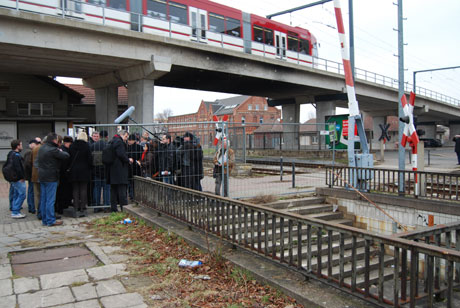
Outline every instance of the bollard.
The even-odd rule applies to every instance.
[[[283,179],[283,158],[281,155],[280,160],[280,180],[282,183]]]
[[[292,188],[295,188],[295,162],[292,162]]]
[[[428,154],[428,166],[430,166],[430,150],[427,150]]]

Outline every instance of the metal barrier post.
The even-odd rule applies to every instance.
[[[65,1],[67,0],[61,0],[62,17],[63,18],[65,18],[65,6],[66,2]]]
[[[295,163],[293,160],[292,165],[292,188],[295,188]]]
[[[19,0],[16,0],[16,10],[19,10]]]
[[[247,151],[246,146],[246,129],[244,125],[243,127],[243,162],[246,163],[246,149]]]
[[[283,158],[281,155],[280,160],[280,180],[282,183],[283,179]]]
[[[427,150],[428,154],[428,166],[430,166],[430,150]]]

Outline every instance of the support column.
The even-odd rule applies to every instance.
[[[326,121],[326,116],[335,115],[336,113],[336,109],[335,102],[333,101],[323,101],[321,102],[317,102],[316,105],[316,115],[317,129],[318,133],[321,130],[325,130],[325,126],[324,124]],[[318,134],[319,136],[319,148],[320,150],[326,148],[325,143],[326,145],[326,140],[325,136],[322,136]]]
[[[118,87],[114,85],[105,87],[96,89],[95,90],[96,104],[95,108],[96,116],[96,124],[112,124],[118,115]]]
[[[384,159],[384,152],[385,146],[383,143],[383,141],[379,141],[380,136],[381,138],[382,130],[379,125],[384,125],[386,121],[386,117],[384,116],[375,116],[371,119],[373,119],[373,135],[371,140],[370,141],[371,145],[371,149],[379,150],[380,152],[380,160],[383,161]],[[388,139],[387,142],[389,142]]]
[[[128,82],[128,106],[135,106],[135,111],[130,117],[138,123],[152,123],[154,118],[154,80],[146,79],[139,80]]]
[[[299,150],[299,125],[283,125],[283,144],[282,148],[289,150]],[[299,123],[300,119],[300,104],[296,103],[285,105],[282,106],[282,112],[283,124],[288,123],[286,124],[295,123]]]
[[[425,138],[436,139],[436,129],[437,127],[435,123],[422,123],[424,124],[419,124],[417,125],[417,129],[423,129],[425,132],[425,134],[419,137],[421,138]]]

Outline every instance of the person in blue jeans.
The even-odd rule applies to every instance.
[[[36,213],[34,201],[34,189],[33,184],[31,180],[32,172],[32,164],[33,166],[32,157],[32,151],[39,143],[40,138],[36,138],[29,141],[28,148],[23,150],[21,153],[23,160],[25,176],[25,179],[28,183],[27,195],[27,199],[28,209],[29,213],[35,214]]]
[[[102,200],[104,206],[110,206],[110,184],[107,184],[106,177],[106,168],[102,161],[102,152],[108,143],[107,139],[108,135],[107,131],[103,130],[99,134],[100,139],[93,143],[90,147],[93,157],[93,169],[92,171],[94,188],[92,200],[92,204],[95,206],[101,206],[101,192],[102,194]],[[102,209],[95,209],[95,212],[97,212]],[[93,140],[94,138],[94,131],[93,133]]]
[[[38,151],[38,171],[40,186],[40,192],[41,196],[40,201],[40,210],[42,218],[42,224],[46,226],[51,226],[62,225],[63,221],[57,221],[55,217],[55,208],[54,208],[59,177],[60,172],[59,171],[61,163],[65,160],[69,158],[69,154],[63,151],[59,148],[58,137],[56,133],[49,133],[46,138],[46,142],[42,145]]]
[[[10,196],[10,200],[12,200],[11,207],[12,212],[11,217],[17,219],[27,217],[19,211],[22,209],[22,205],[26,197],[26,184],[24,179],[25,177],[22,155],[21,157],[20,153],[22,150],[22,142],[19,140],[12,140],[11,145],[12,150],[8,153],[7,160],[11,162],[15,171],[17,181],[11,182]]]

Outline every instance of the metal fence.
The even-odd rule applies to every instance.
[[[359,178],[367,178],[367,186],[370,192],[377,193],[402,194],[407,196],[457,201],[459,200],[460,186],[460,174],[434,172],[414,171],[402,171],[395,169],[365,168],[360,168],[344,166],[326,166],[326,184],[330,187],[348,187],[350,183],[350,179],[353,174],[357,174]],[[399,190],[398,180],[401,175],[404,179],[405,186]],[[365,177],[364,174],[371,175]]]
[[[174,29],[178,24],[187,38],[202,42],[207,42],[207,40],[200,40],[196,34],[197,29],[191,27],[185,24],[179,24],[172,20],[166,20],[151,15],[147,16],[134,12],[128,12],[123,9],[116,9],[112,7],[106,7],[105,2],[101,1],[102,5],[85,2],[81,0],[0,0],[0,8],[2,6],[13,9],[44,14],[55,15],[65,18],[127,29],[135,31],[151,31],[156,34],[162,35],[174,38],[184,39],[184,35],[178,35]],[[307,61],[302,54],[285,50],[284,52],[289,53],[289,57],[283,60],[294,63],[307,65],[315,69],[331,72],[344,75],[343,63],[316,57],[309,57]],[[397,79],[362,69],[356,68],[356,76],[357,80],[362,80],[397,89],[398,85]],[[230,49],[235,49],[243,52],[242,39],[225,34],[207,31],[213,38],[214,43],[213,46]],[[418,95],[428,97],[455,106],[460,106],[460,100],[441,93],[417,86],[417,91]],[[258,54],[264,57],[276,58],[275,54],[276,48],[272,46],[258,43],[263,51]],[[405,91],[411,91],[413,87],[412,84],[405,82]],[[161,27],[154,27],[158,21],[164,23]],[[236,44],[231,42],[236,39],[240,40]],[[241,45],[241,47],[233,47]]]
[[[163,181],[167,178],[168,183],[197,190],[224,195],[237,199],[255,198],[267,195],[283,195],[312,193],[317,186],[325,185],[325,170],[322,165],[333,163],[333,150],[317,150],[318,144],[302,144],[302,129],[308,128],[308,134],[321,139],[317,125],[287,125],[275,124],[280,129],[275,134],[266,131],[272,128],[274,124],[247,123],[243,126],[224,122],[219,123],[226,136],[225,141],[220,141],[218,145],[213,144],[216,137],[216,122],[188,122],[183,123],[104,125],[74,125],[74,137],[81,131],[85,131],[90,137],[95,131],[108,136],[102,147],[106,146],[119,129],[124,128],[131,134],[127,144],[127,156],[133,160],[129,165],[129,179],[128,194],[131,199],[134,193],[133,176],[141,176]],[[95,148],[94,141],[89,140],[93,156],[92,177],[88,187],[88,198],[91,207],[108,207],[110,203],[110,196],[103,193],[103,187],[109,188],[106,183],[107,168],[98,157],[103,149],[99,146]],[[221,143],[226,143],[234,154],[233,161],[224,168],[218,167],[218,151]],[[160,140],[165,135],[170,135],[172,147],[166,149]],[[305,163],[305,157],[310,152],[312,163]],[[192,135],[191,141],[184,142],[185,135]],[[168,175],[164,175],[165,162],[168,166]],[[256,166],[245,162],[259,163]],[[308,147],[314,151],[303,151]],[[319,159],[320,153],[324,156],[323,160]]]
[[[454,307],[454,288],[460,281],[459,269],[460,255],[459,248],[460,224],[453,226],[449,231],[451,236],[455,233],[457,246],[440,247],[403,238],[379,235],[356,228],[284,212],[269,208],[162,183],[148,179],[135,177],[135,201],[166,214],[187,224],[215,235],[241,248],[295,270],[309,277],[313,277],[342,290],[358,296],[377,305],[399,307],[404,304],[414,308],[419,303],[427,307],[434,307],[434,295],[445,298],[445,307]],[[446,269],[441,276],[441,263]]]

